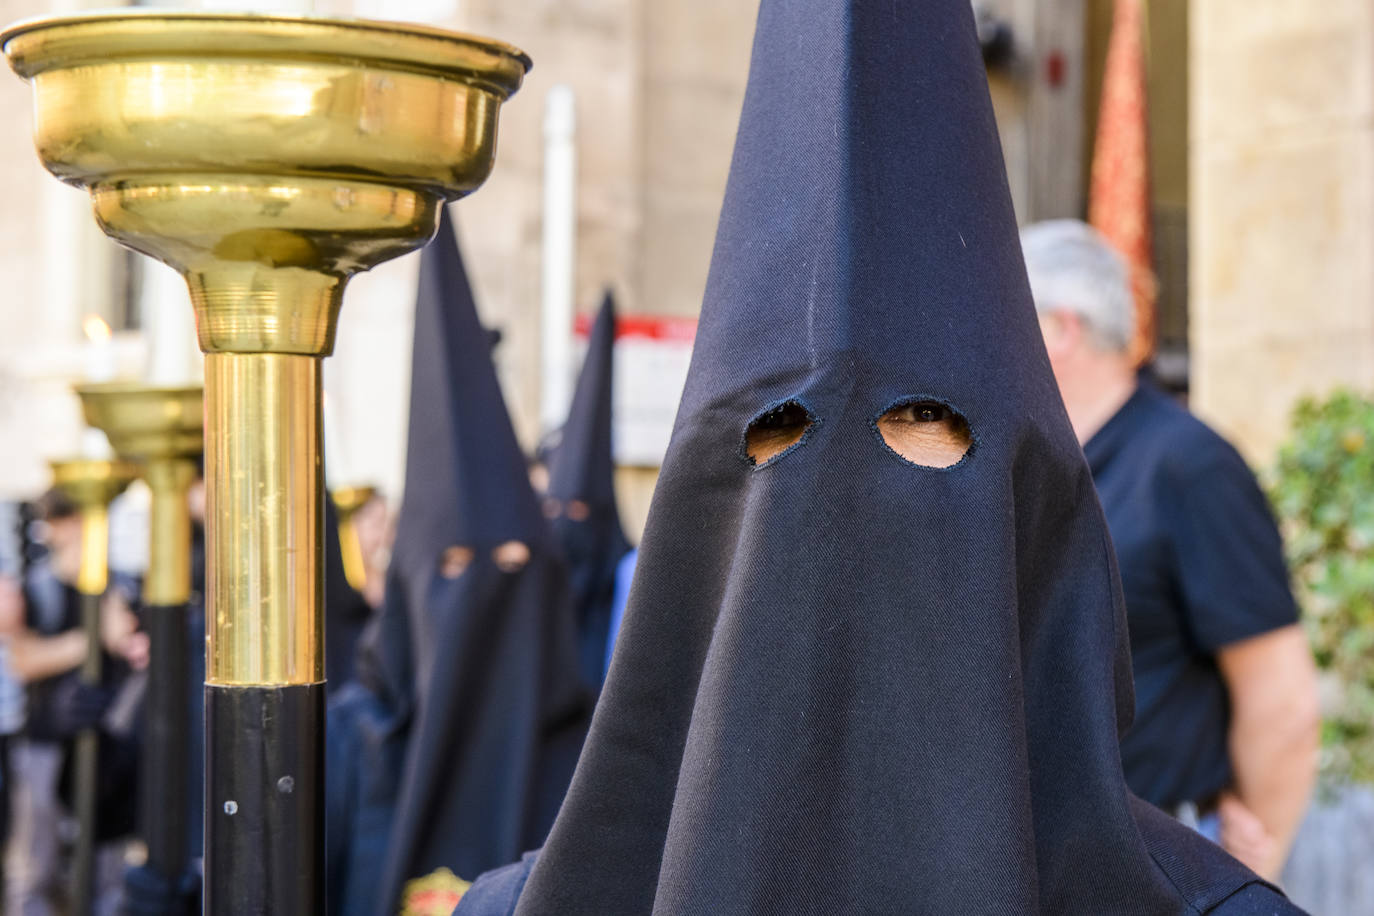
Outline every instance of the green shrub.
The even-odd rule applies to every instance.
[[[1303,400],[1294,409],[1291,434],[1270,477],[1270,495],[1282,527],[1295,591],[1304,613],[1304,621],[1322,677],[1324,775],[1374,783],[1374,399],[1347,391],[1338,391],[1323,400]]]

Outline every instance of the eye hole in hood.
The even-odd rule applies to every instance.
[[[908,462],[921,467],[944,469],[958,465],[971,452],[974,442],[968,421],[950,405],[933,399],[917,397],[900,402],[888,408],[874,420],[874,428],[890,450]]]
[[[816,423],[814,416],[797,400],[788,400],[769,408],[751,421],[745,433],[744,446],[745,457],[750,465],[759,468],[775,461],[802,443],[808,432]]]
[[[438,563],[440,575],[448,579],[455,579],[462,575],[471,563],[475,555],[472,548],[459,545],[453,545],[441,552]]]

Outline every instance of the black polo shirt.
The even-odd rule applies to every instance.
[[[1126,781],[1136,794],[1161,807],[1209,799],[1231,781],[1227,745],[1229,710],[1227,691],[1215,661],[1217,649],[1295,622],[1298,614],[1289,587],[1279,533],[1255,477],[1234,448],[1150,383],[1144,381],[1130,399],[1084,447],[1116,549],[1125,596],[1135,681],[1136,721],[1121,742]]]

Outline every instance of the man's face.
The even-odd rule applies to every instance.
[[[1069,366],[1084,343],[1084,329],[1082,321],[1075,313],[1063,309],[1039,313],[1039,322],[1053,372],[1060,387],[1064,387]]]
[[[79,516],[75,515],[48,520],[45,524],[44,540],[49,549],[54,573],[60,581],[67,583],[75,582],[80,567],[81,553],[81,522]]]

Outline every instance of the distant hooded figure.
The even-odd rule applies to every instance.
[[[1295,912],[1282,897],[1208,841],[1131,796],[1123,780],[1117,740],[1133,709],[1123,606],[1109,540],[1087,468],[1055,387],[1031,302],[970,5],[966,0],[762,0],[748,87],[690,374],[649,517],[624,627],[568,797],[542,853],[476,883],[458,915],[645,914],[1226,914]]]
[[[330,912],[365,916],[449,911],[470,878],[541,843],[559,807],[585,734],[592,701],[577,671],[575,637],[564,568],[530,487],[448,218],[423,257],[416,313],[406,485],[382,610],[364,638],[357,663],[357,682],[338,694],[330,709],[327,868]]]
[[[615,309],[613,297],[608,290],[596,318],[566,424],[549,459],[549,487],[543,504],[567,559],[578,628],[582,670],[587,682],[599,688],[603,681],[618,566],[630,547],[622,529],[615,500],[612,446],[612,392]]]

